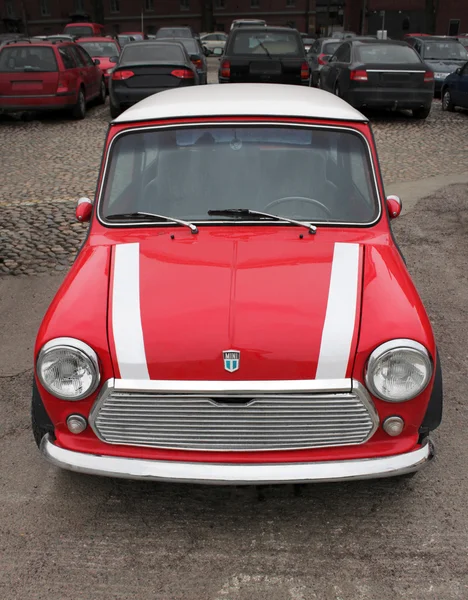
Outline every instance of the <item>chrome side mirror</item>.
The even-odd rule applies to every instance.
[[[389,195],[386,199],[387,208],[389,213],[390,219],[397,218],[401,214],[402,208],[402,201],[398,196],[394,195]]]
[[[86,197],[81,197],[78,201],[75,213],[76,217],[79,222],[88,222],[91,217],[93,205],[92,201]]]

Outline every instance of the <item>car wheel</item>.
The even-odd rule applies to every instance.
[[[419,119],[425,119],[429,116],[431,109],[430,105],[429,107],[425,107],[416,109],[413,109],[412,113],[414,118]]]
[[[450,89],[446,89],[442,91],[442,110],[446,111],[453,112],[455,108],[455,106],[452,101],[451,94],[449,90]]]
[[[86,110],[86,102],[83,88],[80,88],[78,95],[77,102],[74,107],[72,111],[72,115],[74,119],[80,120],[85,118]]]
[[[101,105],[105,104],[106,98],[106,87],[104,78],[101,80],[99,94],[97,98],[97,105]]]
[[[110,114],[112,119],[114,119],[118,117],[122,112],[122,110],[118,107],[114,106],[111,102],[110,104]]]

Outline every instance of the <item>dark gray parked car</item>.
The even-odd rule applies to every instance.
[[[310,86],[319,87],[320,72],[323,67],[328,61],[329,59],[343,42],[340,40],[329,38],[320,38],[314,41],[307,54],[307,58],[309,65],[311,74],[310,75]]]
[[[196,68],[200,79],[200,84],[207,84],[207,72],[208,68],[204,50],[200,42],[195,38],[189,38],[185,37],[181,38],[173,38],[171,37],[166,40],[169,41],[177,41],[183,44],[189,55],[192,62]],[[157,38],[158,41],[166,41],[164,38]]]

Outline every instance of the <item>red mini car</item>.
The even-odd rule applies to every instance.
[[[68,109],[77,120],[85,117],[87,103],[95,99],[100,103],[104,103],[106,96],[105,82],[99,67],[99,60],[94,61],[78,44],[70,42],[21,40],[9,42],[0,48],[0,112],[35,111],[46,111],[64,109]]]
[[[428,433],[440,424],[442,408],[441,368],[430,322],[393,237],[389,221],[401,212],[400,199],[385,196],[374,140],[368,119],[339,98],[320,90],[277,85],[234,84],[230,86],[198,86],[159,93],[140,102],[110,123],[94,207],[88,199],[80,199],[76,217],[90,223],[89,236],[42,322],[36,342],[32,418],[34,436],[44,456],[57,465],[71,470],[116,477],[229,484],[253,484],[330,481],[412,474],[434,455]]]
[[[104,77],[107,89],[110,73],[117,63],[121,49],[119,43],[114,39],[106,37],[86,37],[78,39],[77,43],[95,60],[99,60],[99,66]]]

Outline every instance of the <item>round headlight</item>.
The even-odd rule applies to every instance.
[[[366,376],[366,382],[369,389],[376,397],[389,402],[401,402],[409,400],[415,397],[425,389],[432,375],[432,363],[428,353],[424,346],[412,340],[398,339],[384,343],[372,352],[369,359]]]
[[[57,338],[44,345],[39,354],[36,367],[38,378],[46,390],[58,398],[66,400],[79,400],[88,396],[96,389],[100,378],[98,361],[96,353],[87,344],[72,338]]]

